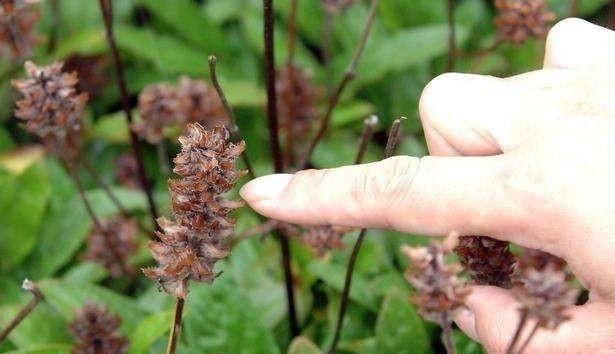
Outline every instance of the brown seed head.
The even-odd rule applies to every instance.
[[[50,151],[68,160],[73,160],[78,154],[81,144],[81,120],[88,97],[86,93],[78,93],[75,88],[78,79],[76,73],[66,73],[62,71],[62,63],[58,62],[46,67],[39,67],[28,61],[25,66],[28,77],[22,80],[15,80],[11,83],[23,94],[24,98],[16,103],[15,115],[26,122],[26,129],[31,133],[40,137]]]
[[[15,59],[24,58],[31,56],[34,48],[39,41],[39,37],[34,34],[34,28],[40,17],[35,4],[39,2],[38,0],[3,0],[0,4],[0,56],[7,57]]]
[[[571,276],[566,270],[566,263],[561,259],[540,251],[528,249],[520,258],[518,265],[518,273],[515,278],[515,283],[512,289],[513,295],[523,306],[522,310],[527,311],[528,315],[538,321],[538,326],[549,329],[555,329],[563,322],[569,319],[569,316],[565,313],[567,309],[574,305],[579,293],[578,289],[572,287],[569,283]]]
[[[128,339],[121,335],[119,329],[121,322],[120,317],[112,314],[108,311],[106,307],[89,302],[82,308],[77,311],[76,316],[70,327],[71,331],[75,338],[75,344],[72,352],[79,354],[117,354],[126,353],[128,346]]]
[[[130,258],[136,254],[138,247],[137,238],[138,226],[136,220],[132,219],[126,219],[120,216],[102,222],[102,231],[95,229],[90,235],[88,239],[87,249],[84,258],[102,265],[107,269],[112,277],[120,277],[124,275],[132,274],[134,270],[130,262]]]
[[[328,252],[334,249],[344,249],[345,245],[343,242],[343,236],[347,233],[351,231],[351,229],[342,227],[332,226],[315,226],[307,229],[301,236],[303,242],[314,250],[319,257],[323,256]]]
[[[320,98],[321,94],[320,90],[315,86],[310,76],[305,72],[299,68],[294,66],[284,66],[284,68],[277,73],[276,90],[278,97],[278,112],[280,119],[280,129],[287,135],[290,129],[293,128],[293,137],[300,140],[305,137],[310,131],[312,123],[317,116],[317,104]]]
[[[507,288],[511,287],[511,276],[513,273],[516,260],[514,256],[508,249],[509,244],[489,237],[481,236],[463,236],[459,238],[459,243],[455,250],[460,259],[460,263],[465,267],[476,284],[497,286]]]
[[[544,37],[547,33],[551,22],[555,19],[555,15],[549,11],[547,2],[544,0],[496,0],[495,5],[499,12],[495,20],[499,35],[501,39],[517,44],[521,44],[531,37]]]
[[[445,264],[445,257],[453,252],[457,242],[457,236],[453,234],[442,242],[435,242],[427,247],[415,247],[403,246],[402,250],[408,258],[410,264],[406,274],[406,279],[412,284],[416,291],[412,299],[419,309],[419,313],[426,319],[441,325],[443,317],[450,317],[452,313],[461,307],[468,292],[458,275],[462,268],[459,264]]]
[[[139,95],[138,104],[141,120],[133,123],[132,128],[135,133],[153,145],[164,139],[163,129],[179,122],[180,116],[176,90],[172,85],[164,83],[150,84],[144,88]]]
[[[179,80],[177,91],[178,103],[182,118],[182,120],[188,123],[202,123],[207,129],[218,125],[229,125],[229,118],[221,101],[216,91],[203,81],[192,79],[183,75]]]

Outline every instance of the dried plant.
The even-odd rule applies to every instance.
[[[320,258],[333,249],[344,249],[345,245],[343,241],[343,236],[352,230],[350,228],[334,226],[317,226],[308,228],[305,232],[301,234],[301,240],[307,245],[313,249]]]
[[[354,4],[356,0],[321,0],[322,5],[324,6],[327,11],[334,13],[338,13],[348,8]]]
[[[188,124],[186,135],[179,138],[182,148],[180,154],[174,159],[175,165],[174,172],[181,177],[168,183],[172,198],[172,206],[176,221],[176,224],[162,218],[158,221],[163,231],[157,234],[162,241],[149,243],[154,258],[160,263],[158,267],[143,270],[146,275],[160,283],[166,291],[182,299],[186,297],[188,280],[210,282],[215,279],[214,267],[215,263],[226,256],[229,250],[229,237],[233,233],[234,223],[228,214],[241,203],[225,200],[222,195],[231,189],[243,173],[235,169],[235,162],[244,149],[244,143],[233,144],[229,140],[229,134],[225,127],[216,127],[208,131],[198,123]]]
[[[67,161],[73,161],[77,158],[81,145],[81,119],[89,96],[85,93],[78,93],[74,86],[78,83],[77,73],[67,73],[62,71],[63,63],[57,62],[47,67],[39,67],[29,61],[24,64],[28,78],[21,80],[15,80],[11,83],[23,94],[24,98],[16,103],[15,115],[26,122],[25,127],[31,133],[39,136],[49,151],[63,158]]]
[[[138,173],[138,163],[133,153],[128,152],[119,156],[116,162],[115,174],[115,178],[123,185],[130,188],[139,188],[140,184]]]
[[[132,130],[138,135],[152,144],[156,144],[164,139],[163,130],[179,121],[179,108],[176,89],[172,85],[165,83],[159,83],[146,86],[139,95],[138,104],[141,120],[132,123]]]
[[[484,236],[463,236],[459,238],[459,243],[455,249],[461,263],[468,271],[474,282],[479,285],[490,285],[508,288],[511,286],[511,276],[513,273],[516,260],[514,256],[509,249],[509,243]]]
[[[95,229],[90,235],[88,239],[86,252],[83,258],[93,261],[102,265],[107,269],[112,277],[119,277],[133,273],[133,267],[130,263],[130,258],[136,254],[138,247],[137,239],[138,225],[135,219],[126,219],[120,215],[108,220],[101,221],[102,230]]]
[[[531,37],[544,37],[547,33],[551,22],[555,19],[555,15],[549,11],[546,0],[496,0],[495,5],[499,13],[495,20],[495,23],[498,29],[498,34],[501,39],[517,44],[521,44]]]
[[[121,320],[119,316],[111,314],[106,307],[89,302],[83,307],[77,311],[76,316],[70,327],[76,342],[72,351],[77,354],[115,354],[126,353],[128,346],[128,339],[122,335],[119,331]]]
[[[220,125],[228,126],[230,120],[216,90],[203,81],[190,78],[186,76],[182,76],[179,80],[177,90],[178,107],[182,120],[189,123],[200,123],[207,128],[211,128]]]
[[[31,56],[35,45],[39,42],[39,38],[34,34],[34,28],[40,17],[35,5],[39,0],[3,0],[0,5],[0,54],[4,57],[9,57],[14,59],[25,58]]]

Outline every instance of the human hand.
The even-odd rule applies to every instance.
[[[369,164],[260,177],[247,184],[241,191],[243,198],[259,213],[278,220],[308,225],[331,225],[394,229],[404,232],[440,236],[456,231],[463,235],[485,235],[548,252],[566,260],[577,277],[590,292],[590,302],[570,310],[571,319],[552,332],[538,331],[525,353],[615,353],[615,171],[615,37],[615,33],[576,19],[568,19],[557,24],[548,35],[544,69],[505,79],[470,74],[444,74],[433,80],[424,90],[420,104],[420,115],[431,155],[423,158],[400,156]],[[478,285],[467,299],[468,311],[461,311],[456,321],[467,334],[484,345],[490,353],[504,353],[518,322],[518,305],[508,290]]]

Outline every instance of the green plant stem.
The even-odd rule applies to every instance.
[[[126,82],[124,68],[115,39],[113,29],[113,9],[112,0],[99,0],[100,7],[105,27],[106,36],[113,58],[116,74],[116,79],[121,98],[122,106],[128,126],[131,146],[137,162],[137,168],[141,186],[146,196],[152,220],[156,230],[161,230],[157,222],[158,216],[158,211],[153,196],[152,184],[146,172],[139,140],[136,134],[131,128],[133,120],[130,104],[130,97]]]
[[[0,332],[0,343],[2,343],[13,330],[31,313],[38,304],[44,297],[42,293],[38,287],[32,282],[26,279],[23,283],[22,288],[32,293],[33,297]]]
[[[311,157],[316,147],[325,135],[329,126],[332,115],[341,98],[343,92],[346,87],[356,76],[356,70],[370,34],[377,11],[379,0],[372,0],[366,23],[362,34],[354,53],[349,66],[332,96],[331,96],[325,113],[320,120],[318,130],[315,136],[311,142],[299,166],[301,170],[308,165]]]
[[[182,318],[185,301],[183,298],[176,298],[173,321],[171,327],[168,344],[166,351],[166,354],[175,354],[179,341],[181,333],[182,327]]]
[[[454,0],[447,0],[447,9],[448,31],[448,54],[446,71],[451,72],[455,70],[456,49],[457,47],[456,41],[455,18],[454,16],[455,2]]]
[[[50,35],[49,36],[49,41],[47,47],[47,53],[52,53],[56,49],[58,40],[58,35],[61,23],[61,13],[60,0],[50,0],[49,5],[51,9],[51,22],[52,22]]]
[[[230,127],[231,138],[235,142],[242,140],[242,135],[233,111],[227,99],[223,89],[218,79],[217,72],[217,57],[211,54],[208,59],[209,64],[210,78],[215,89],[231,122]],[[254,179],[256,176],[253,166],[246,151],[243,151],[241,156],[249,175],[250,179]]]

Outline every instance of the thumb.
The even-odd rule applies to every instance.
[[[521,208],[515,206],[507,194],[502,178],[505,170],[504,155],[480,157],[427,157],[419,158],[404,156],[393,157],[379,162],[330,169],[301,171],[295,174],[278,174],[258,178],[243,186],[240,194],[254,210],[273,219],[305,225],[333,225],[372,228],[388,228],[404,232],[431,235],[443,235],[455,230],[463,234],[477,234],[498,235],[506,232],[506,227],[515,227],[515,216]]]

